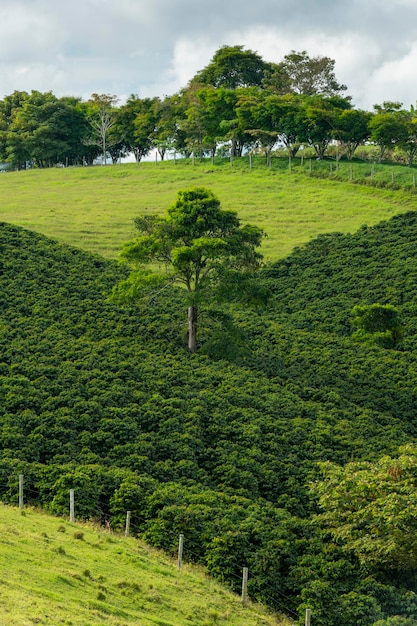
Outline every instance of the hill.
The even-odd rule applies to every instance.
[[[295,246],[306,243],[320,234],[337,231],[353,233],[364,224],[373,225],[396,214],[416,208],[416,196],[410,183],[413,171],[406,167],[381,165],[374,167],[375,173],[370,179],[370,163],[353,163],[354,181],[350,182],[350,164],[340,163],[337,171],[329,178],[329,162],[314,162],[311,176],[307,163],[302,167],[300,159],[295,159],[290,173],[286,158],[275,158],[271,169],[267,167],[263,157],[253,158],[253,169],[249,171],[248,158],[236,159],[232,168],[227,160],[191,162],[187,159],[157,163],[130,164],[104,167],[33,170],[3,174],[0,178],[0,220],[21,226],[107,258],[116,258],[124,242],[132,238],[134,217],[147,212],[162,213],[175,201],[178,190],[198,186],[210,188],[220,200],[223,208],[238,211],[241,220],[262,227],[268,235],[263,244],[263,251],[267,261],[274,261],[290,253]],[[402,188],[390,181],[394,174]],[[385,186],[373,187],[371,183]]]
[[[183,344],[183,316],[174,292],[165,292],[162,307],[121,307],[106,301],[112,287],[124,274],[117,264],[5,223],[0,228],[0,316],[0,488],[2,501],[17,502],[19,472],[25,475],[25,500],[61,515],[67,513],[69,488],[76,489],[78,516],[122,527],[127,509],[132,512],[132,530],[153,545],[175,552],[179,534],[184,532],[189,550],[187,558],[205,566],[208,572],[238,589],[243,565],[250,567],[249,595],[302,620],[307,604],[318,622],[333,626],[373,625],[385,617],[400,614],[409,620],[417,617],[414,573],[382,570],[371,563],[362,564],[348,546],[331,542],[316,516],[320,509],[312,486],[321,476],[321,461],[345,466],[349,461],[374,462],[383,455],[397,456],[399,446],[416,442],[415,283],[412,279],[416,260],[417,217],[412,212],[350,235],[329,235],[318,238],[272,266],[259,277],[274,291],[270,307],[250,312],[234,309],[245,342],[234,352],[225,352],[213,328],[202,328],[202,350],[191,356]],[[404,327],[404,340],[395,350],[356,341],[350,332],[349,319],[355,303],[396,304]]]
[[[90,524],[71,524],[65,520],[46,515],[31,509],[20,510],[0,504],[0,529],[2,540],[0,549],[1,581],[0,623],[21,626],[29,624],[88,626],[103,624],[127,626],[139,623],[144,626],[207,626],[224,623],[233,626],[284,626],[285,622],[274,616],[262,607],[249,604],[242,606],[241,599],[206,577],[200,569],[187,565],[179,571],[174,561],[137,540],[107,532]]]

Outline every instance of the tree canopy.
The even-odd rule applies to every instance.
[[[262,257],[258,250],[264,232],[256,226],[246,225],[242,226],[235,212],[221,209],[219,200],[210,190],[203,188],[194,188],[178,192],[177,200],[167,211],[165,219],[154,215],[136,218],[135,224],[140,236],[124,245],[121,257],[133,270],[129,278],[118,285],[114,292],[114,297],[120,300],[154,296],[165,285],[176,284],[182,287],[188,303],[188,346],[193,353],[197,348],[197,322],[199,305],[210,298],[216,288],[224,281],[237,280],[240,272],[252,272],[259,269]],[[151,264],[157,264],[159,271],[145,269]]]
[[[271,69],[271,64],[265,62],[259,54],[251,50],[246,50],[240,45],[234,46],[223,46],[217,50],[209,64],[197,73],[191,82],[206,84],[216,87],[225,87],[229,89],[235,89],[239,87],[256,86],[261,86],[264,78],[267,71]]]

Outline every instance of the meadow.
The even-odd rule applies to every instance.
[[[129,626],[134,624],[144,626],[208,626],[221,623],[231,626],[283,626],[289,623],[279,619],[259,605],[250,604],[243,606],[240,598],[206,576],[201,569],[186,564],[179,572],[175,560],[135,539],[108,532],[91,524],[71,524],[67,520],[53,517],[30,508],[22,510],[0,504],[0,531],[2,539],[0,554],[1,577],[0,582],[0,624],[18,626],[41,624],[47,625],[96,626],[103,624],[111,626]]]
[[[263,253],[267,261],[274,261],[289,254],[295,246],[305,244],[319,234],[333,232],[353,233],[364,224],[373,225],[396,214],[414,209],[417,201],[411,182],[413,174],[411,170],[402,166],[372,166],[365,162],[350,164],[341,162],[336,171],[334,163],[294,160],[290,170],[287,159],[275,158],[269,168],[262,157],[253,158],[251,169],[246,156],[231,163],[226,160],[206,161],[176,160],[99,167],[39,169],[3,174],[0,178],[0,220],[21,226],[110,259],[116,258],[123,243],[135,236],[133,220],[137,215],[148,213],[163,213],[175,200],[178,190],[198,186],[210,188],[218,196],[223,208],[237,211],[243,223],[253,223],[263,228],[267,235],[263,244]],[[392,184],[393,175],[399,183]]]

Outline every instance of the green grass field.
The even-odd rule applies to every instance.
[[[203,570],[186,565],[179,571],[174,560],[134,539],[106,532],[87,524],[75,524],[29,509],[20,512],[17,508],[0,505],[0,625],[5,626],[61,625],[76,626],[210,626],[216,624],[226,624],[230,626],[284,626],[289,624],[262,607],[251,604],[243,606],[240,598],[205,576]]]
[[[134,237],[133,218],[142,213],[164,212],[175,200],[177,191],[195,186],[202,186],[212,189],[219,198],[223,208],[236,210],[242,221],[255,224],[263,228],[268,235],[263,244],[263,252],[267,261],[275,260],[288,254],[294,247],[310,240],[318,234],[337,231],[354,232],[363,224],[371,225],[396,214],[417,208],[417,195],[408,189],[383,189],[349,182],[348,163],[341,164],[337,174],[339,180],[319,178],[309,175],[307,164],[294,166],[290,172],[285,159],[275,159],[272,169],[267,168],[263,159],[255,160],[253,169],[249,169],[248,159],[234,160],[233,167],[226,161],[216,163],[181,160],[164,162],[120,165],[101,167],[36,170],[7,173],[0,176],[0,220],[24,227],[108,258],[116,258],[123,243]],[[368,174],[369,164],[355,164],[355,175],[362,178]],[[383,171],[388,181],[392,175],[383,166],[379,166],[378,177]],[[397,166],[396,171],[411,178],[411,171]],[[314,163],[315,172],[319,166],[322,171],[330,165]]]

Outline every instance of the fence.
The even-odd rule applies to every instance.
[[[298,619],[298,614],[295,606],[293,606],[293,600],[281,593],[282,598],[278,599],[270,595],[271,606],[279,606],[282,611],[292,618]],[[240,585],[241,591],[241,601],[244,606],[250,601],[248,590],[249,573],[249,568],[245,566],[239,566],[241,571]],[[76,489],[70,489],[68,495],[68,513],[70,523],[76,523]],[[183,568],[184,556],[184,551],[186,544],[186,536],[182,533],[178,537],[177,566],[179,571]],[[19,473],[18,504],[20,510],[24,509],[24,475]],[[132,518],[132,511],[126,511],[124,530],[124,536],[129,538]],[[305,619],[305,626],[311,626],[311,610],[306,608]],[[192,545],[187,551],[191,561],[193,561]],[[274,595],[277,590],[273,589]]]
[[[361,184],[369,186],[396,189],[402,188],[411,192],[417,192],[416,174],[410,166],[398,163],[379,163],[370,159],[362,159],[354,158],[353,162],[330,156],[320,159],[299,153],[294,157],[283,155],[269,154],[265,156],[249,154],[243,156],[227,159],[219,157],[204,158],[198,159],[192,156],[188,159],[174,159],[174,163],[190,164],[195,167],[219,164],[229,161],[231,168],[241,168],[251,171],[257,169],[264,169],[286,171],[290,173],[307,175],[311,177],[323,178],[356,184]],[[168,159],[164,162],[169,163]]]

